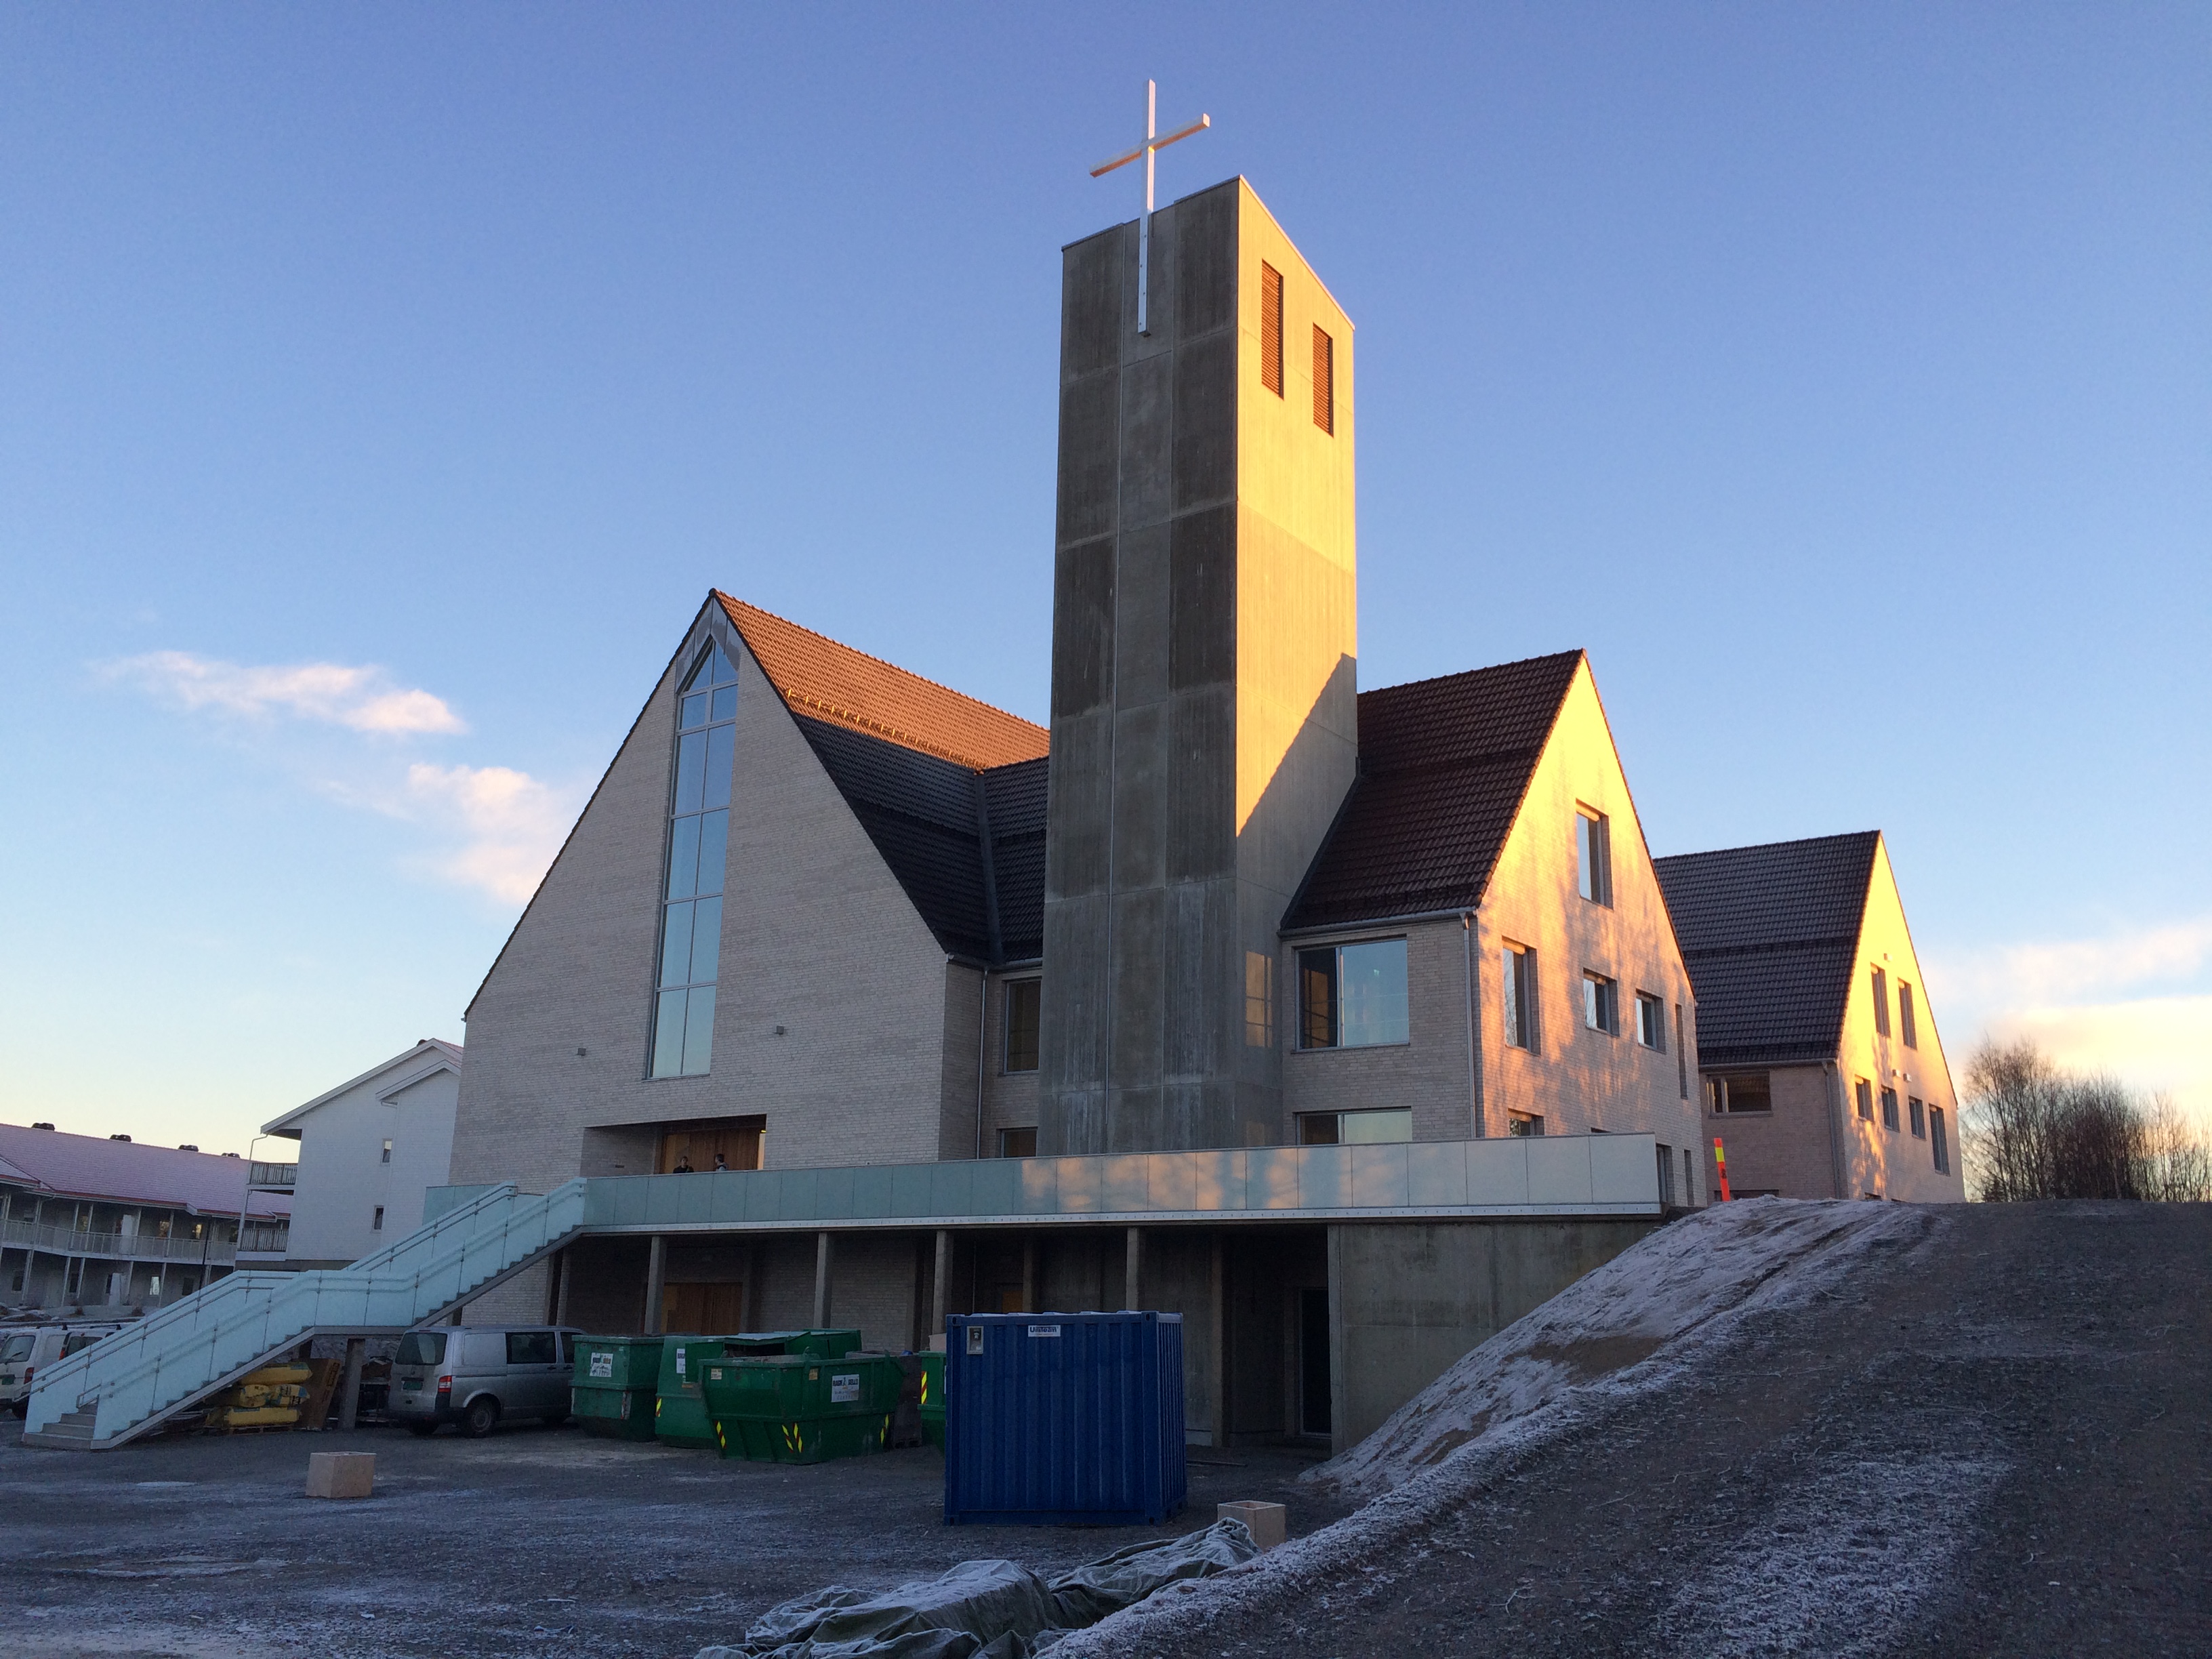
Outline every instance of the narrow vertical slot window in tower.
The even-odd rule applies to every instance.
[[[1312,331],[1313,420],[1322,432],[1334,434],[1335,428],[1334,366],[1334,341],[1328,333],[1316,325]]]
[[[1284,394],[1284,295],[1282,274],[1271,264],[1261,262],[1261,377],[1264,388],[1279,398]]]

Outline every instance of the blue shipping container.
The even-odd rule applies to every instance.
[[[1183,1508],[1187,1493],[1181,1315],[1146,1312],[953,1316],[947,1322],[945,1512],[947,1522],[1130,1524],[1161,1522]]]

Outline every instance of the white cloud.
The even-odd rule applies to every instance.
[[[449,880],[479,889],[501,900],[518,903],[528,901],[557,851],[574,816],[573,795],[513,769],[500,767],[441,766],[419,763],[409,767],[404,797],[377,805],[397,816],[427,822],[458,838],[458,845],[431,860],[438,873]]]
[[[2058,1063],[2079,1072],[2107,1073],[2145,1091],[2165,1091],[2212,1126],[2212,990],[2202,982],[2212,965],[2212,916],[2201,916],[2084,939],[2022,942],[1928,961],[1927,969],[1944,1027],[1954,1034],[1951,1060],[1959,1066],[1980,1038],[2032,1038]]]
[[[463,732],[467,726],[442,699],[424,690],[396,686],[382,667],[324,663],[260,666],[239,665],[180,651],[160,651],[121,659],[104,666],[109,677],[134,683],[189,711],[210,709],[258,719],[281,713],[379,735]]]

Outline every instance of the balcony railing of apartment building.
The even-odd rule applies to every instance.
[[[296,1187],[298,1163],[273,1163],[256,1161],[249,1165],[248,1187],[253,1190],[291,1193]]]
[[[27,1248],[55,1254],[112,1259],[232,1264],[237,1248],[227,1240],[90,1231],[52,1224],[10,1219],[0,1224],[0,1244]],[[282,1251],[286,1245],[281,1235],[276,1243],[258,1247]],[[248,1249],[258,1248],[252,1241],[258,1230],[248,1224]]]

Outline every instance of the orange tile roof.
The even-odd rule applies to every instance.
[[[858,651],[715,590],[714,593],[768,678],[789,705],[807,714],[972,768],[982,769],[1043,757],[1048,751],[1047,729]]]

